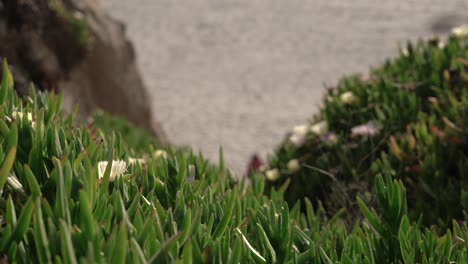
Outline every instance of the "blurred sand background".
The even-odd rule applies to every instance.
[[[437,1],[415,0],[374,1],[368,0],[342,1],[332,0],[188,0],[184,1],[166,0],[101,0],[104,7],[112,16],[126,23],[128,35],[135,45],[140,69],[153,101],[153,112],[174,144],[191,146],[212,160],[217,162],[219,145],[223,147],[226,162],[237,174],[242,174],[251,155],[256,152],[264,156],[271,152],[293,126],[307,121],[317,109],[324,91],[324,84],[334,85],[343,74],[367,73],[371,65],[377,66],[387,58],[398,54],[398,44],[435,34],[445,34],[454,26],[468,22],[468,0]]]

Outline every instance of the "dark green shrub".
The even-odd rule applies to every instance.
[[[126,145],[125,148],[134,151],[148,151],[150,147],[160,145],[154,137],[149,134],[145,129],[137,127],[133,125],[123,117],[113,116],[103,111],[98,111],[93,114],[91,122],[88,125],[88,129],[90,129],[92,134],[99,133],[98,130],[105,134],[110,135],[115,131],[119,131],[118,132],[122,138],[122,142]]]
[[[337,87],[329,90],[319,114],[308,125],[297,127],[291,136],[284,141],[271,159],[266,176],[270,176],[275,167],[279,173],[278,177],[271,177],[268,186],[280,186],[290,180],[286,199],[290,205],[308,196],[313,201],[321,200],[328,212],[332,214],[342,208],[348,209],[348,216],[351,224],[357,216],[354,197],[358,195],[367,202],[373,202],[375,198],[371,191],[376,174],[384,172],[404,181],[408,190],[409,210],[410,219],[417,220],[421,215],[423,224],[449,224],[452,219],[462,219],[464,210],[468,210],[468,38],[451,36],[445,46],[441,47],[439,40],[421,41],[416,45],[409,44],[399,58],[386,62],[382,67],[372,70],[369,78],[354,76],[342,79]]]

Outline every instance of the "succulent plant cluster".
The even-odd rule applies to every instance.
[[[270,188],[288,183],[286,200],[291,204],[306,197],[317,203],[322,202],[330,215],[345,207],[351,224],[358,217],[356,195],[371,204],[376,202],[374,190],[375,174],[384,173],[403,181],[407,189],[410,219],[422,221],[426,225],[435,224],[445,227],[454,219],[463,219],[463,211],[468,209],[468,33],[461,27],[454,30],[445,44],[437,38],[419,41],[416,45],[408,44],[401,52],[400,57],[386,62],[383,66],[371,70],[370,77],[352,76],[342,79],[336,88],[329,88],[320,112],[314,117],[313,122],[295,127],[270,159],[269,168],[265,173]],[[276,176],[270,177],[274,171]]]
[[[356,78],[346,81],[338,91],[331,94],[330,107],[323,114],[320,126],[297,128],[297,134],[304,137],[301,146],[288,141],[280,153],[276,169],[269,169],[268,178],[261,174],[253,174],[249,181],[233,177],[224,167],[222,151],[217,167],[187,149],[162,148],[149,138],[133,142],[133,130],[122,129],[123,135],[112,129],[107,121],[98,121],[91,127],[74,122],[74,114],[66,116],[60,112],[61,96],[50,93],[36,93],[31,87],[29,95],[20,99],[13,90],[13,78],[4,60],[0,91],[0,263],[292,263],[465,263],[468,258],[468,223],[456,214],[449,229],[428,228],[408,214],[414,206],[406,198],[414,199],[412,191],[419,183],[413,178],[394,179],[406,167],[415,165],[415,157],[425,157],[412,172],[421,175],[432,169],[445,172],[439,176],[439,189],[447,190],[443,183],[447,182],[447,164],[459,164],[453,178],[465,176],[466,163],[460,163],[462,150],[459,146],[466,130],[466,91],[462,89],[464,69],[456,59],[450,59],[450,65],[442,64],[442,68],[449,67],[450,87],[445,78],[439,81],[446,89],[429,91],[427,96],[437,98],[440,111],[416,96],[397,92],[397,105],[410,101],[416,104],[401,110],[407,113],[420,106],[428,107],[420,116],[434,115],[432,119],[421,119],[406,115],[402,119],[416,121],[408,128],[404,121],[391,125],[374,116],[373,112],[380,112],[388,119],[399,120],[384,103],[364,111],[354,103],[364,104],[375,96],[386,98],[395,95],[388,91],[377,94],[370,92],[382,82],[368,82],[368,92],[357,88],[361,81]],[[359,191],[359,182],[365,182],[366,192],[346,201],[357,204],[359,218],[351,228],[347,225],[346,210],[326,211],[326,204],[317,203],[306,197],[288,205],[284,198],[291,199],[291,186],[298,186],[297,180],[309,174],[320,179],[311,186],[325,197],[325,190],[319,189],[331,182],[342,182],[346,195],[350,195],[352,181],[341,179],[349,169]],[[437,54],[458,58],[461,54],[461,41],[453,39],[446,45],[447,51]],[[367,151],[370,145],[387,151],[368,153],[369,158],[363,155],[360,166],[352,158]],[[457,203],[463,189],[457,185],[452,194]],[[361,173],[365,166],[369,166],[367,176],[372,178],[372,186]],[[117,119],[114,128],[128,128],[128,124]],[[320,164],[342,165],[333,172]],[[445,163],[441,167],[438,155],[443,151]],[[341,163],[344,154],[349,154],[349,164]],[[352,132],[353,124],[365,124],[362,128]],[[278,188],[270,185],[289,178]],[[335,129],[349,124],[350,131]],[[418,58],[417,48],[408,55]],[[310,152],[317,157],[320,163],[314,163]],[[456,104],[461,95],[465,103]],[[332,119],[345,113],[343,119]],[[435,208],[442,201],[432,202]],[[336,202],[340,203],[343,196],[338,196]],[[464,182],[449,180],[451,184]],[[334,149],[334,154],[324,155]],[[396,166],[389,171],[387,166]]]

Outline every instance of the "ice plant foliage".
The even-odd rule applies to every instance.
[[[287,141],[266,176],[254,172],[249,179],[237,179],[224,166],[222,151],[219,165],[215,165],[186,149],[165,148],[165,152],[154,153],[163,147],[122,121],[108,122],[104,114],[94,130],[82,125],[60,111],[61,95],[30,92],[28,101],[24,101],[14,93],[12,77],[4,61],[0,91],[0,263],[292,263],[465,263],[468,255],[468,218],[457,212],[466,207],[467,196],[466,183],[450,175],[468,171],[463,140],[467,122],[459,115],[466,112],[466,96],[462,68],[464,59],[454,60],[467,52],[452,38],[444,50],[444,56],[419,56],[419,51],[411,52],[412,63],[425,63],[427,59],[442,58],[449,60],[422,66],[424,70],[408,73],[408,69],[418,70],[419,64],[404,69],[400,82],[409,76],[427,78],[429,70],[442,73],[447,65],[455,65],[445,74],[431,74],[431,89],[414,87],[411,92],[391,82],[404,66],[385,68],[389,72],[382,83],[365,86],[369,91],[351,87],[360,99],[351,107],[342,106],[337,95],[322,112],[321,118],[339,138],[337,145],[325,143],[320,135],[309,137],[307,144],[298,148]],[[385,133],[379,133],[374,140],[362,140],[349,134],[351,127],[377,119],[385,128]],[[35,119],[36,128],[11,120],[13,109],[30,112]],[[427,215],[452,220],[449,230],[439,223],[426,229]],[[149,159],[145,166],[127,166],[125,159],[145,156]],[[405,164],[388,152],[388,134],[393,138],[391,145],[398,149]],[[292,195],[301,195],[304,190],[314,199],[303,198],[287,203]],[[423,98],[428,96],[438,97],[440,110]],[[346,226],[349,211],[355,214],[354,221]],[[362,96],[376,88],[379,96]],[[394,116],[391,106],[405,112]],[[350,81],[343,85],[360,85],[360,81]],[[423,217],[414,214],[415,208],[424,213]],[[444,91],[438,94],[434,87],[444,87]],[[128,171],[129,178],[116,180]],[[437,181],[430,181],[433,174],[438,175]],[[345,148],[350,144],[356,144],[354,149]],[[428,103],[422,108],[416,107],[421,103]],[[430,112],[431,120],[423,119]],[[144,137],[135,141],[135,134]],[[399,98],[388,103],[387,98]]]
[[[426,226],[437,224],[440,229],[451,226],[453,219],[463,219],[468,209],[468,182],[465,174],[468,169],[468,121],[467,117],[468,87],[468,27],[464,25],[453,29],[452,34],[443,42],[437,37],[422,39],[415,45],[410,43],[403,47],[398,58],[388,60],[384,65],[373,69],[368,74],[345,77],[332,89],[328,89],[320,110],[312,119],[322,121],[310,124],[310,132],[318,137],[309,136],[306,144],[297,146],[285,140],[271,157],[268,165],[272,168],[281,168],[277,181],[267,181],[266,191],[276,188],[286,188],[285,197],[291,207],[306,197],[314,201],[320,200],[330,216],[345,209],[344,217],[351,227],[358,216],[353,197],[360,196],[367,202],[372,202],[374,193],[368,188],[374,184],[375,174],[391,172],[392,177],[403,180],[407,184],[411,206],[407,217],[415,222],[419,220]],[[287,169],[290,161],[295,159],[301,162],[300,170],[293,174]]]

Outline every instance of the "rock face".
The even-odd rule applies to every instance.
[[[106,15],[94,0],[0,0],[0,57],[8,57],[15,79],[15,87],[20,94],[26,94],[29,82],[33,82],[39,90],[59,90],[64,92],[64,111],[71,111],[74,104],[79,103],[79,112],[84,118],[97,108],[128,118],[131,122],[152,132],[163,144],[167,143],[166,137],[159,123],[153,118],[149,97],[136,66],[134,48],[126,37],[124,25]]]

